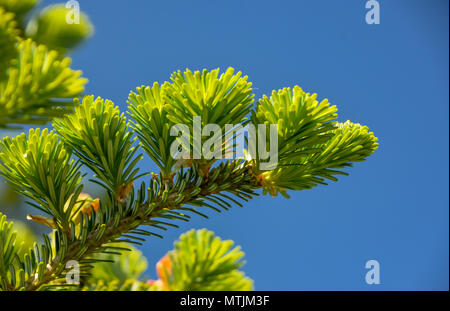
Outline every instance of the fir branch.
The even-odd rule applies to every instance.
[[[120,237],[142,225],[164,224],[164,222],[159,222],[158,218],[177,219],[169,213],[190,204],[199,205],[204,205],[210,195],[219,195],[227,192],[245,200],[255,195],[254,189],[258,188],[257,180],[247,165],[241,165],[240,161],[234,161],[228,164],[224,164],[212,169],[211,174],[218,177],[214,179],[202,179],[194,167],[179,177],[184,176],[180,184],[189,176],[191,181],[185,185],[183,192],[176,192],[176,188],[168,189],[160,184],[157,193],[153,193],[154,199],[139,206],[135,214],[128,215],[126,213],[132,211],[133,206],[123,213],[128,216],[120,219],[116,225],[112,218],[98,240],[98,236],[101,231],[101,226],[89,233],[84,242],[79,239],[72,241],[67,236],[68,246],[63,258],[55,257],[39,281],[33,276],[25,283],[24,290],[37,290],[42,286],[63,275],[66,262],[70,260],[81,260],[90,256],[100,247],[111,242],[118,241]],[[213,185],[221,185],[212,191]],[[183,200],[176,202],[183,195]],[[219,210],[211,205],[212,209]],[[80,249],[85,250],[80,253]],[[215,173],[217,169],[219,174]]]
[[[13,265],[8,275],[0,275],[7,289],[34,290],[65,286],[63,277],[67,271],[65,264],[71,260],[79,260],[82,274],[88,276],[93,263],[111,260],[94,256],[100,252],[115,253],[121,248],[110,243],[125,242],[139,245],[149,236],[162,237],[154,229],[165,230],[170,226],[176,227],[175,221],[188,221],[191,213],[207,217],[199,208],[205,207],[220,212],[257,196],[256,190],[263,187],[263,192],[286,195],[286,189],[299,190],[308,189],[318,184],[325,184],[324,179],[336,180],[335,175],[347,174],[341,170],[356,162],[362,161],[377,148],[376,138],[366,127],[348,122],[341,124],[336,122],[336,109],[325,100],[319,103],[315,94],[311,95],[298,87],[274,91],[271,98],[262,97],[250,119],[253,124],[277,124],[280,143],[278,168],[262,172],[259,167],[260,159],[227,161],[211,168],[212,161],[203,159],[189,161],[178,168],[168,156],[168,126],[184,116],[188,122],[201,110],[204,117],[219,120],[222,127],[227,122],[243,125],[247,122],[245,115],[251,111],[252,97],[247,80],[229,70],[218,79],[218,71],[177,74],[172,76],[173,83],[140,88],[137,94],[132,93],[129,100],[130,108],[140,145],[160,167],[162,174],[154,174],[147,186],[144,181],[136,191],[134,181],[139,177],[137,165],[142,155],[134,156],[138,149],[125,117],[111,101],[86,96],[81,104],[76,104],[75,113],[54,122],[61,141],[53,132],[32,130],[27,141],[25,134],[13,139],[5,138],[0,146],[0,172],[20,191],[32,200],[31,205],[48,214],[50,218],[34,216],[34,220],[54,228],[52,242],[44,235],[45,244],[35,247],[22,257],[15,256],[18,273]],[[96,174],[94,181],[104,186],[107,196],[100,201],[82,195],[78,162],[71,161],[71,152]],[[149,231],[138,227],[149,226]]]
[[[74,161],[58,140],[57,135],[47,129],[41,130],[30,129],[28,139],[24,133],[15,138],[5,137],[0,144],[0,160],[0,175],[4,176],[10,184],[21,194],[39,204],[38,209],[50,216],[47,222],[53,229],[58,225],[67,230],[74,214],[78,196],[82,191],[81,176],[78,163]]]
[[[113,194],[118,201],[123,201],[132,189],[133,181],[142,176],[138,174],[137,162],[142,159],[142,154],[135,156],[139,148],[132,147],[137,138],[132,139],[132,133],[123,113],[121,114],[117,106],[111,101],[98,98],[94,100],[94,96],[85,96],[80,104],[76,99],[74,113],[63,118],[54,120],[53,124],[66,147],[78,157],[82,163],[91,169],[102,186]]]

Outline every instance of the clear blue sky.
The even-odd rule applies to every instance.
[[[257,290],[449,290],[449,149],[448,0],[380,0],[381,25],[365,24],[365,0],[308,0],[284,1],[246,0],[134,1],[80,0],[81,8],[89,14],[96,28],[95,37],[73,54],[75,68],[82,69],[90,81],[87,92],[113,100],[124,110],[129,92],[139,85],[165,81],[174,70],[189,68],[196,69],[232,66],[248,75],[253,84],[257,97],[283,87],[298,85],[308,91],[317,93],[338,106],[340,121],[350,120],[368,125],[379,138],[380,148],[369,160],[349,170],[350,176],[330,185],[291,194],[291,199],[260,197],[240,208],[221,214],[211,214],[210,220],[194,217],[193,221],[177,230],[168,231],[163,240],[151,239],[142,248],[149,261],[149,277],[155,277],[154,264],[171,246],[179,234],[190,228],[209,228],[223,238],[235,240],[246,252],[247,263],[243,270],[254,279]],[[365,262],[371,259],[378,260],[381,266],[381,285],[365,284]],[[147,160],[144,164],[146,170],[156,170]],[[46,4],[60,1],[42,1]]]

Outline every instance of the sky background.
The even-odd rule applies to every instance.
[[[128,93],[138,86],[166,81],[174,70],[189,68],[195,70],[234,67],[250,77],[257,99],[275,89],[299,85],[306,91],[318,93],[319,99],[327,98],[339,108],[339,121],[351,120],[369,126],[379,138],[380,148],[368,160],[348,170],[350,176],[341,178],[339,182],[307,191],[291,192],[291,199],[259,197],[239,208],[220,214],[209,213],[212,217],[208,220],[196,216],[190,223],[166,232],[163,240],[152,238],[141,248],[149,262],[148,277],[156,278],[154,265],[172,246],[175,239],[190,228],[208,228],[224,239],[232,239],[245,250],[247,263],[243,269],[255,282],[256,290],[449,290],[449,146],[448,1],[380,0],[381,25],[366,25],[365,20],[365,0],[264,1],[248,0],[132,1],[80,0],[81,9],[89,15],[96,28],[94,38],[73,53],[73,68],[82,69],[89,80],[87,93],[113,100],[125,112]],[[377,259],[381,268],[381,285],[365,284],[365,262]],[[141,166],[146,171],[157,170],[147,159]],[[42,6],[62,1],[43,1]]]

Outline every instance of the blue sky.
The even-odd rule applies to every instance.
[[[283,87],[298,85],[339,107],[339,121],[353,120],[369,126],[379,138],[380,147],[372,157],[347,171],[351,174],[335,183],[308,191],[291,192],[292,199],[259,197],[244,206],[221,214],[211,214],[210,221],[197,217],[179,229],[166,232],[164,240],[150,239],[142,248],[149,261],[148,277],[155,278],[154,263],[169,250],[179,234],[191,228],[209,228],[223,238],[232,239],[246,251],[245,273],[254,279],[257,290],[448,290],[449,286],[449,148],[448,1],[380,0],[381,20],[380,25],[366,25],[365,20],[365,0],[336,0],[283,1],[247,0],[135,1],[80,0],[81,9],[88,13],[96,28],[94,38],[73,54],[73,68],[82,69],[89,81],[87,93],[111,99],[124,110],[129,92],[139,86],[167,80],[172,72],[179,69],[225,68],[231,65],[250,77],[257,98]],[[365,284],[365,262],[372,259],[377,260],[381,267],[381,285]],[[149,160],[141,164],[145,170],[156,170]],[[44,5],[61,1],[42,1]]]

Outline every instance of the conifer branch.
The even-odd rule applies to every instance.
[[[70,260],[76,260],[81,261],[94,253],[97,249],[106,244],[117,241],[119,237],[135,229],[141,225],[153,225],[159,222],[156,218],[167,217],[174,219],[170,212],[180,210],[186,205],[192,204],[197,205],[206,205],[219,212],[221,210],[205,202],[213,195],[223,195],[227,192],[245,200],[257,194],[253,191],[259,187],[255,177],[247,165],[239,165],[237,160],[228,165],[224,165],[214,168],[211,172],[211,176],[218,176],[204,180],[201,176],[197,176],[195,167],[185,174],[191,176],[191,183],[185,185],[183,193],[176,192],[176,188],[160,190],[152,202],[147,202],[136,209],[135,214],[128,215],[115,224],[113,219],[106,226],[106,230],[101,226],[89,233],[84,244],[81,240],[70,241],[70,236],[66,236],[69,242],[64,258],[57,257],[49,266],[39,281],[36,277],[32,277],[25,283],[24,290],[36,290],[45,284],[63,275],[65,264]],[[185,218],[187,214],[179,213],[179,218]],[[187,211],[196,211],[187,207]],[[99,240],[99,233],[104,230]],[[82,248],[86,249],[80,253]],[[166,195],[167,191],[171,193]],[[182,200],[178,199],[183,196]]]
[[[325,184],[324,179],[336,180],[335,175],[344,174],[343,169],[368,157],[378,146],[376,137],[365,127],[358,124],[336,122],[336,109],[325,100],[319,103],[316,99],[317,95],[303,92],[298,86],[273,92],[271,98],[263,97],[253,110],[249,84],[231,69],[220,76],[218,71],[177,74],[172,83],[138,89],[138,94],[131,94],[129,101],[133,127],[112,101],[86,96],[81,103],[76,101],[73,113],[54,120],[56,133],[31,129],[27,138],[24,133],[15,138],[6,137],[0,144],[0,173],[21,193],[32,200],[29,204],[48,215],[29,215],[30,219],[53,228],[52,241],[44,235],[44,244],[31,249],[22,257],[18,255],[11,260],[9,243],[0,244],[1,260],[6,263],[0,274],[2,290],[36,290],[65,287],[66,264],[73,260],[80,263],[81,275],[89,277],[92,264],[105,261],[95,255],[117,250],[113,243],[123,242],[140,245],[147,236],[161,237],[155,230],[166,230],[169,226],[176,227],[175,221],[189,221],[191,213],[207,217],[200,208],[208,208],[220,212],[255,197],[260,188],[274,196],[280,193],[287,196],[286,190],[307,190],[318,184]],[[180,166],[169,152],[169,125],[178,122],[190,123],[198,111],[204,111],[203,116],[219,121],[218,130],[223,130],[228,123],[262,125],[279,124],[276,134],[281,143],[276,152],[279,162],[276,168],[267,171],[261,168],[262,150],[258,149],[255,157],[220,162],[203,157],[185,160]],[[94,174],[94,181],[106,190],[106,198],[98,201],[82,194],[81,164],[90,168]],[[162,170],[160,175],[155,174],[139,187],[135,186],[136,180],[150,173],[139,174],[140,148],[144,150]],[[173,284],[173,288],[198,286],[192,283]],[[9,237],[11,232],[1,228],[0,233]],[[233,272],[229,277],[238,279],[243,276]],[[196,138],[189,134],[188,140],[194,145]],[[149,226],[150,230],[143,230],[138,226]],[[247,288],[249,283],[243,282],[241,288]],[[249,112],[253,113],[249,120],[245,117]]]

